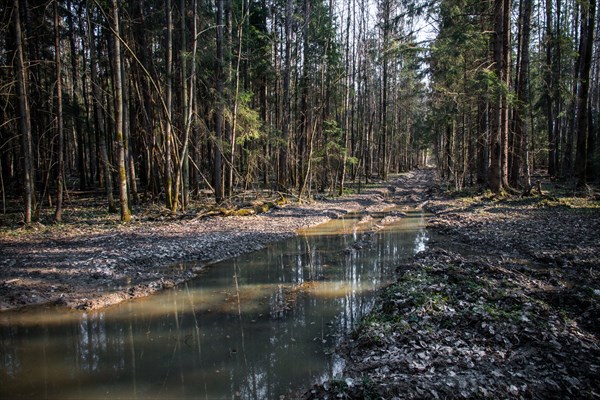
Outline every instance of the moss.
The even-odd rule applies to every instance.
[[[241,208],[243,209],[236,210],[233,215],[238,216],[249,216],[257,214],[255,213],[257,212],[253,209],[249,208]]]
[[[558,199],[553,197],[549,197],[543,199],[538,202],[536,206],[540,208],[558,208],[556,207],[565,208],[571,208],[571,205],[567,202],[566,202],[562,199]]]
[[[260,213],[264,213],[268,212],[271,208],[275,207],[275,204],[272,202],[265,202],[267,203],[258,204],[254,206],[254,209],[257,214]]]
[[[468,187],[458,190],[450,191],[449,193],[451,197],[456,198],[460,198],[462,202],[463,200],[468,201],[471,199],[475,199],[477,194],[478,189],[474,187]]]
[[[276,200],[275,203],[276,205],[281,206],[289,203],[288,199],[284,196],[280,194],[280,199]]]
[[[559,202],[570,208],[581,209],[585,208],[598,209],[600,208],[600,201],[584,197],[566,197],[559,199]]]
[[[218,209],[217,207],[217,211],[224,216],[231,216],[236,211],[232,209],[228,209],[223,207],[219,207]]]

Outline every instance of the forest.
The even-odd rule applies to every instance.
[[[410,0],[216,0],[114,1],[92,0],[12,0],[0,6],[0,73],[1,125],[0,170],[3,213],[18,206],[26,224],[39,217],[41,209],[53,209],[55,221],[61,221],[64,199],[70,190],[102,190],[108,211],[120,211],[121,221],[129,221],[132,206],[148,200],[159,202],[172,211],[185,210],[192,198],[210,194],[218,204],[242,190],[267,188],[311,198],[315,193],[342,194],[347,182],[365,182],[433,163],[450,185],[458,189],[475,184],[498,192],[530,191],[532,171],[545,168],[551,177],[576,182],[581,187],[598,176],[598,127],[600,123],[600,67],[596,0],[495,1],[453,0],[426,1]]]
[[[600,392],[600,20],[595,0],[8,0],[0,6],[0,398],[121,399],[197,399],[554,398],[597,399]]]

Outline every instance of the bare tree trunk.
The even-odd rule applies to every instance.
[[[231,85],[233,80],[232,56],[233,50],[233,17],[232,0],[224,0],[224,15],[225,21],[224,42],[224,50],[223,55],[225,72],[224,70],[225,82],[224,86],[225,106],[227,112],[223,122],[224,124],[225,139],[228,145],[227,150],[235,146],[234,139],[234,135],[232,127],[232,108],[233,102]],[[226,153],[226,161],[223,167],[224,171],[224,193],[225,197],[231,197],[233,194],[233,188],[234,184],[233,180],[235,167],[232,161],[234,157],[228,157]]]
[[[104,113],[102,104],[103,100],[102,89],[99,80],[99,74],[97,66],[97,51],[90,17],[90,13],[87,13],[87,22],[89,37],[91,79],[94,109],[94,118],[99,141],[99,148],[104,178],[104,183],[108,204],[108,211],[111,213],[116,212],[116,208],[113,195],[113,182],[110,161],[108,156],[107,139],[107,132],[105,128]]]
[[[503,9],[502,38],[502,58],[501,79],[507,93],[510,88],[511,45],[511,0],[504,0]],[[501,175],[502,185],[505,189],[509,187],[508,177],[509,175],[508,164],[509,152],[510,108],[507,94],[502,95],[501,134]]]
[[[64,143],[63,120],[62,87],[60,51],[60,31],[58,7],[58,0],[54,0],[54,22],[55,44],[55,60],[56,82],[56,101],[57,105],[56,118],[56,126],[58,141],[58,157],[57,180],[57,197],[55,213],[54,217],[56,222],[60,223],[62,219],[64,175]]]
[[[495,95],[494,103],[491,108],[491,114],[490,123],[491,127],[490,138],[490,164],[488,180],[489,185],[492,191],[499,193],[502,188],[502,149],[501,151],[503,131],[502,128],[503,101],[503,96],[500,90]],[[503,46],[504,6],[504,0],[494,0],[494,11],[493,58],[494,64],[494,70],[498,80],[502,82],[503,74]]]
[[[164,165],[164,181],[166,193],[166,207],[172,210],[174,201],[173,196],[172,161],[172,97],[173,59],[173,26],[171,4],[171,0],[165,0],[166,34],[166,105],[167,109],[165,134],[164,141],[165,148]]]
[[[351,8],[354,4],[354,0],[348,1],[348,12],[346,26],[345,60],[345,68],[347,77],[344,94],[344,124],[343,128],[344,144],[341,175],[340,180],[340,184],[338,194],[339,196],[343,195],[346,173],[346,165],[348,157],[348,146],[349,130],[351,129],[350,96],[350,88],[353,83],[352,80],[352,76],[350,73],[350,35],[351,17],[352,15]]]
[[[77,166],[79,174],[79,184],[80,190],[84,190],[87,185],[87,178],[85,164],[85,142],[83,134],[83,129],[81,121],[81,108],[82,104],[79,85],[79,67],[77,61],[77,49],[75,41],[75,30],[72,13],[74,12],[71,1],[67,1],[67,21],[69,29],[69,35],[71,58],[71,63],[72,85],[71,92],[74,112],[73,117],[75,136],[77,140]]]
[[[384,0],[383,20],[383,51],[384,53],[382,61],[383,63],[382,82],[381,119],[381,125],[382,135],[380,139],[381,146],[380,147],[381,152],[380,156],[381,160],[379,166],[379,174],[382,180],[387,180],[387,153],[388,131],[388,86],[389,74],[388,57],[387,55],[389,43],[390,17],[390,0]]]
[[[561,175],[564,177],[573,175],[573,147],[576,135],[575,132],[577,125],[576,114],[578,93],[580,78],[579,80],[580,64],[581,58],[576,56],[575,60],[573,70],[572,97],[569,102],[569,106],[567,116],[568,125],[563,142],[564,146],[562,154],[561,171]],[[579,21],[578,15],[579,13],[579,4],[574,3],[575,14],[572,20]],[[579,42],[577,33],[574,38],[575,41]]]
[[[519,180],[520,171],[524,170],[524,179],[523,186],[530,187],[530,178],[527,153],[527,148],[529,140],[528,129],[526,119],[526,112],[529,107],[529,53],[531,18],[531,0],[521,0],[522,4],[522,11],[520,19],[521,25],[520,30],[521,32],[519,44],[519,57],[517,93],[517,106],[515,109],[515,148],[513,152],[514,157],[512,166],[511,177],[511,185],[516,186]]]
[[[179,195],[180,187],[183,191],[182,196],[183,199],[181,203],[183,210],[187,206],[186,195],[186,186],[183,181],[187,178],[184,175],[185,172],[184,167],[187,161],[190,137],[193,115],[193,106],[192,102],[193,96],[193,92],[195,85],[196,64],[197,42],[197,9],[196,1],[194,0],[193,9],[193,45],[191,61],[191,65],[189,89],[189,93],[185,92],[188,86],[184,84],[184,92],[182,94],[184,99],[184,125],[183,129],[184,135],[178,166],[176,172],[174,198],[174,205],[172,211],[176,211]],[[185,61],[182,53],[182,81],[187,81],[187,69],[184,65]],[[183,47],[185,49],[185,39],[182,38]],[[182,19],[184,18],[183,11],[183,0],[182,1]],[[184,27],[182,22],[182,32]]]
[[[113,57],[114,63],[114,84],[115,102],[114,106],[115,110],[115,124],[117,147],[117,152],[119,179],[119,186],[121,217],[121,222],[129,222],[131,217],[128,203],[127,182],[127,176],[125,162],[125,155],[123,125],[123,92],[122,88],[123,82],[121,72],[121,64],[122,60],[119,29],[118,0],[112,0],[112,23],[114,46],[114,53]]]
[[[555,176],[561,175],[561,163],[560,165],[562,139],[564,131],[563,124],[564,117],[563,113],[564,103],[562,100],[561,89],[562,84],[561,80],[562,70],[562,47],[561,43],[563,35],[561,23],[562,13],[562,0],[556,0],[555,37],[557,40],[554,51],[552,68],[553,80],[553,97],[555,100],[553,135],[554,140],[552,152],[554,158],[553,162],[555,171]]]
[[[233,106],[232,115],[231,134],[230,151],[230,158],[229,162],[230,166],[229,173],[229,183],[230,181],[229,195],[232,196],[233,185],[234,181],[236,140],[237,118],[238,110],[238,102],[240,81],[240,66],[242,58],[242,51],[243,33],[246,19],[249,19],[249,4],[247,4],[247,0],[242,0],[242,20],[238,23],[237,32],[238,47],[237,49],[236,66],[234,72],[235,75],[234,80]]]
[[[291,70],[292,33],[293,4],[293,0],[287,0],[286,6],[285,37],[286,35],[285,48],[285,59],[283,83],[283,110],[282,133],[282,142],[279,151],[278,185],[280,189],[285,189],[289,181],[288,160],[288,150],[291,119],[290,112],[290,92]]]
[[[217,54],[215,66],[216,71],[217,103],[215,119],[216,142],[214,146],[214,160],[213,167],[215,198],[217,204],[223,202],[222,162],[223,128],[224,107],[223,106],[224,88],[223,65],[224,61],[223,50],[224,8],[223,0],[216,0],[217,13],[216,40],[216,52]]]
[[[303,37],[302,74],[300,80],[301,90],[298,128],[299,132],[296,142],[298,160],[296,164],[297,171],[296,176],[298,189],[302,192],[306,182],[304,180],[307,175],[309,161],[306,156],[308,152],[310,131],[312,130],[311,113],[311,105],[309,105],[309,88],[310,84],[309,69],[310,69],[309,62],[310,53],[309,46],[310,41],[311,11],[311,0],[303,0],[303,11],[304,17],[302,33]]]
[[[587,152],[589,129],[588,107],[589,103],[590,74],[594,36],[594,30],[596,7],[596,0],[589,0],[588,4],[582,3],[581,21],[580,50],[579,54],[580,60],[580,67],[579,76],[581,80],[577,102],[578,100],[577,124],[578,128],[575,167],[577,178],[577,185],[581,187],[586,184],[587,178],[586,172],[587,166]]]
[[[546,36],[545,40],[546,50],[546,72],[545,77],[547,108],[547,131],[549,148],[548,153],[548,173],[551,175],[555,175],[557,171],[556,162],[555,142],[556,142],[554,126],[555,125],[553,108],[555,99],[554,98],[554,83],[553,74],[552,47],[554,42],[554,38],[552,30],[552,0],[546,0]]]
[[[15,60],[16,64],[17,94],[19,110],[19,128],[21,136],[21,143],[23,159],[23,175],[24,197],[24,222],[27,224],[31,223],[32,217],[34,190],[34,177],[31,126],[31,121],[28,94],[27,85],[27,74],[23,46],[23,35],[21,25],[21,18],[19,0],[13,0],[14,12],[14,22],[16,45],[16,55]]]
[[[484,186],[487,180],[488,168],[488,138],[489,128],[488,113],[489,107],[486,101],[482,98],[480,98],[477,105],[478,115],[477,119],[478,123],[478,135],[476,149],[477,147],[477,185]]]

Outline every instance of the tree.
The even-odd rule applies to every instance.
[[[128,201],[127,182],[127,175],[125,163],[125,147],[123,129],[123,115],[124,111],[123,96],[123,87],[122,70],[121,68],[122,58],[120,42],[119,13],[119,5],[117,0],[112,0],[112,24],[111,28],[113,33],[113,64],[114,86],[113,90],[115,99],[114,104],[115,126],[117,150],[117,160],[119,183],[120,206],[121,222],[128,223],[131,218]]]
[[[62,82],[61,63],[60,56],[61,52],[60,45],[60,31],[58,5],[58,0],[54,0],[54,18],[55,40],[55,57],[56,79],[56,127],[58,142],[58,153],[57,184],[57,195],[55,217],[55,222],[61,222],[62,218],[64,178],[64,142],[63,119],[62,92]]]
[[[172,136],[173,122],[172,104],[173,90],[173,25],[171,4],[171,0],[165,0],[164,5],[166,22],[165,37],[165,50],[166,54],[165,58],[166,80],[166,91],[165,95],[166,99],[166,125],[164,137],[164,184],[166,192],[166,207],[172,210],[175,200],[173,196],[172,157],[172,144],[173,140]]]
[[[23,163],[24,208],[24,222],[29,225],[32,221],[32,215],[34,199],[34,182],[35,176],[33,166],[33,157],[31,127],[31,119],[27,83],[27,70],[23,48],[23,41],[24,39],[21,24],[21,14],[19,0],[13,0],[13,8],[14,28],[16,53],[14,59],[15,74],[17,81],[17,92],[19,115],[19,127],[21,138],[21,147]]]
[[[293,45],[292,40],[293,6],[293,0],[287,0],[285,8],[285,53],[283,79],[283,111],[282,134],[282,141],[279,149],[278,170],[277,178],[280,189],[285,189],[288,184],[289,175],[288,144],[290,133],[291,116],[290,105],[291,98],[290,93],[292,50]]]
[[[589,0],[586,2],[582,3],[580,39],[579,48],[579,77],[580,81],[577,96],[577,142],[575,166],[578,186],[583,186],[587,180],[586,171],[587,173],[588,151],[588,138],[590,133],[589,124],[589,99],[590,75],[593,45],[594,35],[594,27],[596,15],[596,0]]]
[[[113,191],[114,186],[107,143],[108,139],[108,131],[106,127],[104,115],[104,97],[102,93],[103,90],[99,75],[97,51],[97,46],[94,36],[90,12],[86,17],[89,35],[90,62],[91,78],[91,88],[94,107],[94,124],[98,139],[98,145],[101,159],[104,187],[108,205],[108,212],[113,213],[117,211],[114,200]]]
[[[494,9],[493,58],[496,83],[496,92],[493,106],[492,117],[490,150],[491,158],[489,173],[489,185],[494,192],[498,193],[506,186],[507,174],[507,164],[508,114],[508,103],[507,96],[509,77],[509,62],[510,14],[510,0],[494,0]]]
[[[514,133],[511,157],[510,185],[516,188],[519,184],[519,179],[521,172],[521,168],[523,168],[524,182],[525,187],[531,187],[530,176],[530,169],[528,153],[528,146],[529,140],[528,127],[526,121],[530,101],[529,96],[529,68],[530,58],[529,54],[531,22],[531,0],[520,0],[520,7],[518,45],[517,69],[515,89],[517,103],[514,112]]]

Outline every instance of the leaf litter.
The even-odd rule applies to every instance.
[[[338,350],[347,363],[342,376],[324,384],[317,384],[303,394],[302,399],[369,399],[552,398],[595,399],[600,397],[600,283],[598,234],[600,230],[600,214],[597,201],[558,199],[560,206],[548,205],[546,196],[526,199],[513,197],[497,199],[486,194],[475,196],[449,196],[438,187],[430,186],[426,192],[411,194],[411,200],[424,202],[432,215],[429,226],[434,235],[427,250],[397,268],[397,281],[383,290],[373,310],[365,317],[357,330]],[[563,207],[569,202],[584,206]]]

